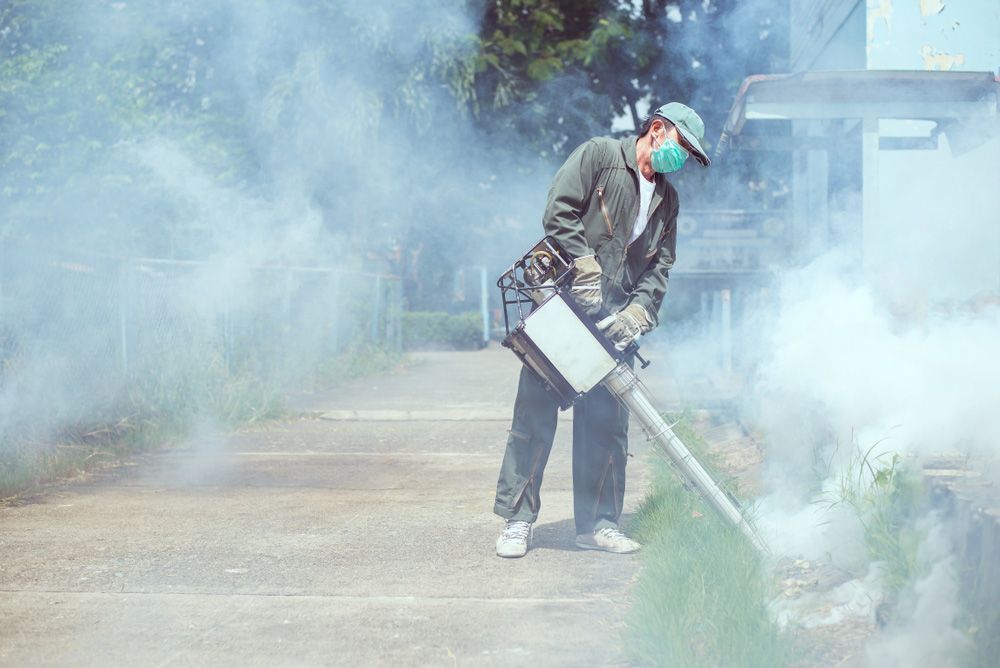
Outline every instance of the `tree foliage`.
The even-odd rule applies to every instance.
[[[454,52],[450,66],[441,69],[460,103],[466,106],[486,131],[528,138],[540,152],[560,154],[593,134],[607,134],[613,118],[619,117],[624,125],[638,127],[648,108],[674,99],[693,106],[706,120],[709,145],[719,130],[741,80],[751,73],[770,72],[785,49],[786,16],[759,3],[740,3],[736,0],[495,0],[484,9],[478,34],[467,49]]]
[[[623,125],[637,124],[646,106],[673,99],[688,102],[706,118],[709,144],[716,137],[733,92],[745,74],[770,70],[772,54],[783,49],[781,21],[735,0],[471,0],[369,4],[327,0],[275,4],[259,0],[167,0],[157,3],[110,1],[52,3],[45,0],[8,0],[0,9],[0,234],[36,234],[49,227],[63,233],[73,223],[55,219],[63,215],[84,221],[75,241],[107,246],[114,235],[124,251],[187,254],[211,232],[141,168],[121,157],[141,137],[168,136],[215,182],[266,196],[293,181],[323,214],[325,225],[344,232],[373,228],[390,236],[419,222],[424,234],[454,242],[454,231],[428,222],[476,216],[483,205],[473,189],[455,190],[449,171],[483,182],[505,177],[481,169],[483,163],[515,164],[523,173],[541,162],[556,163],[575,145],[593,135],[608,134],[614,119]],[[380,173],[379,162],[412,186],[403,201],[359,196]]]
[[[606,132],[609,120],[615,112],[615,100],[594,87],[595,80],[591,68],[607,54],[613,43],[627,39],[630,31],[615,0],[500,0],[489,5],[483,13],[478,33],[467,50],[453,55],[454,64],[444,72],[460,103],[466,105],[487,133],[525,138],[542,154],[557,152],[568,141],[579,141],[590,135]]]

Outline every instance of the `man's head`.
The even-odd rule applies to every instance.
[[[655,146],[660,146],[668,139],[677,143],[703,166],[709,166],[711,161],[701,144],[704,134],[704,124],[700,116],[689,107],[678,102],[670,102],[656,109],[642,124],[639,134],[640,140],[646,138],[652,141]]]

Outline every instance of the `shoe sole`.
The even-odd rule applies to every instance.
[[[522,558],[526,556],[526,552],[519,554],[502,554],[497,551],[497,556],[503,558],[507,559]]]
[[[638,552],[641,548],[641,546],[630,550],[617,550],[592,544],[577,542],[575,544],[577,548],[587,550],[602,551],[614,554],[632,554]]]
[[[530,544],[525,546],[524,552],[518,553],[502,553],[499,549],[496,549],[496,553],[498,557],[505,558],[520,558],[525,556],[527,552],[530,548]]]

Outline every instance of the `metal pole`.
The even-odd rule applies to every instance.
[[[233,371],[233,349],[231,317],[228,299],[223,303],[222,324],[222,329],[223,349],[224,363],[226,371],[230,373]]]
[[[5,303],[4,288],[6,255],[3,251],[3,248],[0,248],[0,323],[2,323],[4,319],[4,310]]]
[[[700,292],[700,310],[701,332],[702,336],[706,338],[710,335],[711,320],[710,295],[709,291],[703,288]]]
[[[283,299],[283,305],[284,321],[282,329],[285,335],[286,351],[288,348],[288,344],[291,332],[291,309],[292,277],[292,270],[285,270],[285,275]]]
[[[728,374],[732,372],[732,337],[731,314],[731,289],[723,289],[721,292],[721,321],[722,361],[723,371]]]
[[[331,338],[332,338],[332,347],[335,354],[339,352],[339,337],[341,309],[339,304],[340,298],[341,272],[333,273],[332,306],[331,310],[333,314]]]
[[[382,279],[380,275],[375,279],[375,294],[372,303],[371,338],[371,342],[373,345],[378,343],[379,325],[379,318],[381,313],[382,285]]]
[[[480,303],[483,322],[483,346],[488,345],[490,338],[490,322],[489,307],[487,271],[485,267],[480,267]]]
[[[123,375],[127,376],[129,372],[128,319],[128,300],[130,292],[130,260],[126,258],[123,262],[120,275],[119,296],[119,333],[121,353],[121,362]]]
[[[392,280],[388,279],[386,285],[386,299],[384,319],[384,323],[379,323],[385,327],[382,327],[383,335],[383,341],[387,347],[391,345],[393,326],[393,319],[395,314],[394,303],[395,288]]]
[[[722,318],[721,311],[721,291],[717,290],[713,290],[711,296],[711,301],[710,336],[714,346],[718,346],[714,351],[714,360],[717,365],[721,366],[721,342],[720,327]]]
[[[402,322],[404,306],[404,300],[402,278],[396,282],[396,314],[394,336],[394,351],[398,353],[402,351]]]
[[[870,232],[879,225],[880,208],[879,181],[879,118],[864,118],[862,128],[862,148],[863,152],[862,173],[862,205],[861,238],[862,265],[866,272],[872,270],[872,264],[876,258],[876,254],[871,251],[875,235]]]
[[[683,479],[690,483],[722,518],[737,527],[761,553],[767,555],[769,551],[765,543],[745,517],[735,501],[721,489],[665,421],[649,400],[648,392],[628,365],[622,362],[602,383],[605,387],[619,398],[639,420],[650,439],[656,441],[673,463]]]

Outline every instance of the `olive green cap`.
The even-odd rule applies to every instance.
[[[704,136],[704,123],[700,116],[691,108],[681,103],[671,102],[661,106],[653,113],[672,122],[687,142],[694,150],[694,156],[699,163],[706,167],[710,165],[711,161],[701,143]]]

